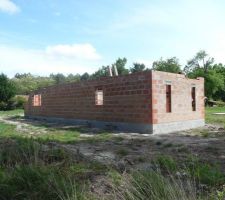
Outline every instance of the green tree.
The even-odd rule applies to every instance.
[[[222,65],[213,65],[214,61],[214,59],[208,56],[208,54],[204,51],[200,51],[190,60],[189,60],[184,70],[187,76],[190,78],[204,77],[205,81],[205,93],[208,98],[211,98],[216,100],[221,98],[216,95],[217,94],[223,93],[225,87],[224,82],[225,82],[225,78],[223,74],[222,75],[221,70],[224,70]]]
[[[15,89],[15,88],[12,82],[8,79],[6,75],[2,74],[0,74],[0,102],[8,102],[8,100],[14,96],[16,92]]]
[[[66,78],[63,74],[59,73],[57,74],[51,74],[50,77],[51,78],[56,81],[54,82],[57,84],[61,84],[66,82]]]
[[[111,67],[112,68],[112,72],[114,76],[115,75],[114,68],[115,67],[117,68],[118,74],[119,75],[129,74],[129,70],[125,67],[127,62],[127,59],[125,58],[118,58],[115,63],[114,62],[111,66],[107,65],[109,66],[103,66],[91,75],[92,80],[93,79],[106,76],[109,76],[109,71],[108,71],[109,69],[107,68]]]
[[[40,88],[47,87],[51,85],[55,84],[55,80],[53,78],[49,77],[34,76],[30,74],[29,75],[17,78],[14,77],[11,81],[14,83],[16,90],[16,94],[23,95],[29,94],[32,91]]]
[[[109,76],[109,74],[108,70],[109,66],[102,66],[102,67],[92,74],[91,76],[93,79],[105,76]]]
[[[112,64],[112,67],[116,66],[118,71],[118,74],[121,75],[129,74],[129,70],[125,67],[127,62],[127,59],[125,58],[118,58],[115,63]]]
[[[66,77],[66,82],[76,82],[80,81],[80,74],[74,74],[76,75],[70,74]]]
[[[153,70],[162,71],[174,73],[180,73],[181,71],[181,65],[179,64],[179,60],[175,57],[173,57],[171,58],[165,60],[164,61],[161,57],[159,61],[157,61],[153,62],[152,68]]]
[[[80,78],[80,80],[89,80],[90,79],[90,75],[86,72],[87,73],[82,74]]]
[[[214,58],[209,57],[207,53],[203,50],[202,50],[198,52],[197,52],[195,56],[187,62],[187,64],[184,69],[184,71],[186,74],[196,69],[196,68],[200,68],[204,70],[204,73],[208,73],[206,72],[211,68],[213,63],[214,63]]]
[[[133,65],[130,69],[131,74],[132,73],[145,71],[146,66],[144,64],[138,63],[133,63]]]

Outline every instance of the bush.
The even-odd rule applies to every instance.
[[[25,104],[27,101],[27,100],[24,96],[20,96],[18,95],[10,99],[8,103],[8,107],[9,109],[13,109],[18,108],[23,109]]]
[[[6,102],[7,105],[6,110],[12,110],[16,109],[16,102],[14,98],[10,98],[12,99],[8,100],[7,104]]]
[[[23,109],[25,104],[27,101],[27,99],[23,96],[16,96],[11,98],[6,102],[0,102],[0,110],[11,110],[19,108],[17,109]]]
[[[15,95],[16,91],[15,89],[15,85],[8,79],[6,75],[2,74],[0,74],[0,101],[5,102],[6,102]]]
[[[23,96],[16,96],[17,100],[16,108],[24,108],[24,106],[27,101],[27,99]]]
[[[0,102],[0,110],[5,110],[3,111],[7,110],[7,103],[3,102]]]

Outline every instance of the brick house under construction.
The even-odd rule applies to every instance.
[[[110,77],[105,77],[95,80],[83,81],[47,87],[33,92],[29,96],[29,100],[25,107],[25,116],[30,118],[45,119],[51,121],[58,121],[104,128],[112,128],[116,130],[123,131],[146,133],[166,133],[198,127],[204,125],[204,78],[190,79],[186,78],[184,74],[177,74],[155,71],[148,71],[133,74]]]

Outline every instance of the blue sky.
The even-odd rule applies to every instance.
[[[0,0],[0,71],[11,77],[16,73],[30,72],[37,75],[47,75],[51,73],[65,73],[63,74],[76,73],[93,72],[103,65],[111,64],[119,57],[126,57],[129,61],[127,67],[131,66],[132,62],[138,62],[145,63],[149,68],[153,62],[161,57],[166,58],[174,56],[178,57],[182,66],[198,51],[202,49],[206,50],[218,62],[225,62],[225,0],[138,0],[63,0]]]

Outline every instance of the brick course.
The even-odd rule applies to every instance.
[[[42,116],[57,117],[77,119],[100,120],[107,121],[124,122],[147,123],[151,123],[151,72],[146,73],[141,73],[123,76],[113,77],[107,77],[97,80],[85,81],[49,87],[45,89],[41,89],[30,94],[28,104],[26,108],[25,114],[33,116]],[[97,88],[103,88],[104,105],[95,105],[95,92]],[[32,106],[32,97],[36,94],[41,94],[42,98],[42,106],[38,107]]]
[[[155,119],[157,123],[167,123],[171,122],[191,120],[204,119],[204,109],[205,111],[204,102],[204,79],[202,78],[194,79],[190,79],[186,78],[183,74],[175,74],[163,72],[153,72],[152,74],[153,106],[152,104],[153,110],[157,110],[157,113],[154,113],[153,118],[153,124]],[[166,94],[165,92],[166,88],[166,84],[171,84],[171,90],[172,112],[167,114],[166,110]],[[196,87],[196,111],[192,111],[192,100],[191,91],[192,87]]]
[[[104,77],[97,80],[84,81],[73,83],[58,85],[45,88],[33,92],[29,95],[29,99],[25,109],[25,115],[30,116],[49,117],[69,119],[90,120],[109,122],[120,122],[124,123],[153,125],[157,124],[191,120],[204,119],[204,78],[194,79],[187,79],[184,75],[153,71],[147,71],[149,72],[144,72],[114,77]],[[172,113],[166,113],[166,85],[169,81],[171,85],[172,94]],[[103,89],[103,97],[104,95],[103,105],[95,105],[95,93],[98,88]],[[196,88],[196,111],[192,111],[191,102],[191,89],[194,85]],[[33,106],[33,97],[36,93],[41,95],[41,106]]]

